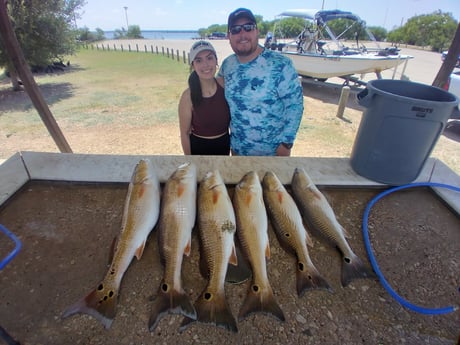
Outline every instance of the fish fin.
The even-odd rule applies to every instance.
[[[270,286],[265,287],[258,285],[253,282],[250,286],[246,297],[242,306],[239,311],[238,320],[242,320],[250,314],[258,312],[270,314],[276,318],[281,321],[285,321],[285,317],[283,312],[276,301],[272,290]]]
[[[145,246],[146,241],[144,240],[141,244],[137,249],[134,254],[137,259],[137,260],[141,260],[140,259],[142,256]]]
[[[235,246],[235,251],[237,259],[237,264],[236,266],[232,264],[228,263],[225,281],[232,284],[239,284],[249,279],[252,275],[252,271],[247,261],[244,257],[238,245]]]
[[[265,257],[266,259],[270,259],[271,255],[270,246],[267,240],[267,244],[265,250]]]
[[[305,230],[306,234],[306,244],[310,247],[314,247],[314,243],[312,239],[312,238],[309,233]]]
[[[235,244],[233,244],[232,247],[232,252],[229,258],[229,263],[235,266],[238,266],[238,256],[237,256]]]
[[[110,266],[113,260],[118,238],[119,237],[115,236],[112,242],[109,253],[109,259],[108,266]]]
[[[180,326],[179,329],[179,333],[181,333],[187,329],[190,325],[191,324],[197,321],[196,319],[188,318],[189,317],[184,317],[183,321],[182,321]]]
[[[349,233],[344,227],[340,225],[341,228],[345,238],[349,239],[351,237]]]
[[[352,281],[356,279],[364,278],[368,278],[372,279],[377,278],[375,273],[364,265],[363,261],[357,256],[355,255],[351,257],[352,258],[343,256],[342,260],[343,260],[342,264],[341,281],[342,286],[345,287]]]
[[[221,327],[234,332],[238,332],[236,321],[232,314],[226,299],[224,290],[215,294],[210,292],[206,288],[195,303],[195,308],[197,317],[196,321],[213,324],[219,327]],[[186,317],[181,324],[181,330],[185,329],[186,326],[194,320]]]
[[[149,319],[149,329],[152,333],[162,317],[168,314],[180,314],[192,319],[196,319],[196,311],[185,292],[175,290],[168,284],[163,281],[160,286],[158,294]]]
[[[191,238],[188,239],[190,240],[188,240],[184,249],[184,256],[185,254],[188,258],[190,256],[191,252]]]
[[[316,268],[312,265],[307,266],[306,264],[301,262],[297,262],[297,269],[296,274],[297,280],[296,284],[297,292],[299,297],[303,296],[306,290],[321,289],[325,289],[332,293],[332,289],[328,283],[321,275]]]
[[[104,288],[103,282],[98,285],[98,287],[89,293],[89,294],[72,305],[65,310],[62,317],[65,318],[78,313],[82,313],[90,315],[102,323],[107,330],[111,325],[116,314],[116,309],[118,302],[118,291],[114,291],[109,289]]]

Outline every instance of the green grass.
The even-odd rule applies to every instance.
[[[64,73],[58,73],[46,75],[34,75],[50,108],[57,121],[62,121],[83,126],[90,126],[109,123],[117,125],[140,125],[170,122],[177,120],[177,103],[183,89],[187,87],[186,82],[189,71],[188,65],[168,57],[151,53],[131,52],[100,51],[82,48],[76,55],[69,58],[72,67]],[[22,99],[9,107],[6,111],[2,111],[1,120],[4,125],[25,127],[35,125],[40,120],[26,94],[22,92]],[[7,90],[10,86],[5,79],[0,87]]]

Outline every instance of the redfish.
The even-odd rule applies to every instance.
[[[300,213],[293,199],[273,172],[267,172],[263,179],[263,195],[269,216],[280,244],[287,251],[295,255],[297,259],[296,270],[296,276],[297,280],[296,287],[298,295],[302,296],[305,291],[309,289],[324,289],[331,290],[330,286],[317,270],[310,258],[307,246],[307,233],[303,225]]]
[[[111,325],[115,316],[120,286],[123,276],[134,256],[139,260],[143,253],[147,238],[155,226],[159,216],[160,208],[160,185],[154,168],[150,160],[140,160],[133,172],[125,202],[120,235],[115,247],[112,262],[104,278],[93,291],[67,309],[63,314],[64,318],[77,313],[86,313],[97,319],[108,329]]]
[[[186,163],[179,166],[166,182],[163,190],[158,232],[158,241],[161,260],[164,265],[164,275],[150,316],[149,327],[150,331],[154,330],[163,315],[170,313],[181,314],[195,320],[196,312],[186,293],[182,287],[181,276],[182,263],[184,254],[189,256],[191,251],[191,238],[196,216],[196,198],[197,184],[196,167],[191,163]]]
[[[342,265],[341,282],[342,286],[346,286],[353,280],[359,278],[375,278],[375,274],[366,267],[361,260],[352,250],[345,237],[345,230],[338,221],[332,208],[325,197],[314,184],[303,168],[296,168],[292,180],[292,186],[293,194],[305,222],[309,228],[317,231],[331,241],[340,251],[342,255]]]
[[[201,248],[200,258],[201,270],[208,278],[208,283],[194,304],[197,315],[197,321],[214,324],[237,333],[237,326],[227,301],[224,287],[228,263],[238,265],[234,243],[234,237],[236,229],[236,222],[233,207],[224,182],[218,170],[207,173],[198,188],[198,223]],[[185,318],[181,327],[181,331],[193,320],[189,318]]]
[[[271,314],[281,321],[285,320],[284,314],[275,299],[268,277],[266,266],[266,258],[270,258],[270,251],[268,235],[268,222],[267,215],[263,199],[263,193],[259,178],[255,171],[251,171],[244,175],[240,182],[236,185],[233,199],[237,228],[237,235],[240,241],[242,249],[252,268],[252,281],[250,285],[245,299],[239,313],[239,319],[242,319],[248,315],[255,312],[263,312]]]

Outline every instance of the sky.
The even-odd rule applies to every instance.
[[[460,0],[334,0],[283,0],[279,2],[271,0],[257,0],[249,1],[183,0],[86,0],[87,4],[83,8],[81,19],[76,20],[78,27],[87,27],[93,31],[97,28],[107,31],[124,28],[128,25],[138,25],[141,30],[196,30],[207,27],[213,24],[226,24],[229,13],[239,7],[249,8],[254,14],[262,16],[265,21],[274,20],[279,13],[289,9],[321,9],[324,3],[324,9],[338,9],[352,12],[365,20],[368,26],[379,26],[391,30],[403,25],[409,18],[420,15],[429,14],[435,11],[450,12],[458,22],[460,15]]]

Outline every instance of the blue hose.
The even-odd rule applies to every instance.
[[[13,251],[8,254],[1,262],[0,260],[0,270],[1,270],[17,255],[20,250],[22,246],[21,241],[12,233],[2,225],[0,223],[0,230],[2,231],[15,242],[16,245]]]
[[[420,183],[415,183],[394,187],[384,191],[372,199],[367,206],[364,213],[362,227],[363,225],[363,234],[365,246],[372,266],[378,277],[381,283],[388,293],[402,305],[411,310],[420,313],[430,315],[438,315],[453,312],[458,309],[458,306],[452,306],[441,308],[427,308],[415,305],[404,299],[394,291],[390,285],[386,280],[380,270],[375,257],[373,254],[373,250],[370,242],[368,228],[368,220],[370,211],[376,202],[385,196],[393,192],[405,189],[419,187],[433,187],[446,188],[460,193],[460,188],[455,186],[432,182],[422,182]]]

